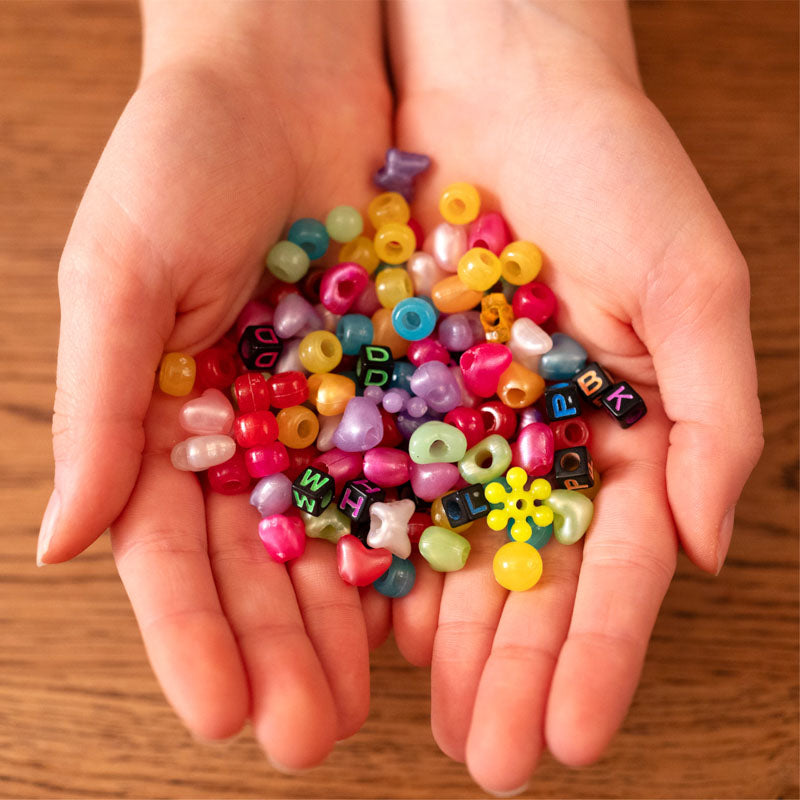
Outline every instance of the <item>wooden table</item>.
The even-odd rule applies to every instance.
[[[338,746],[327,764],[306,776],[286,777],[271,771],[248,731],[227,747],[207,747],[194,742],[169,710],[152,676],[105,537],[74,563],[37,571],[33,559],[40,515],[51,487],[49,424],[53,396],[57,333],[56,265],[74,210],[102,147],[137,78],[139,26],[136,7],[127,2],[6,2],[0,5],[0,370],[1,541],[0,602],[0,794],[4,797],[482,797],[464,769],[438,753],[429,730],[428,675],[404,664],[391,641],[373,655],[373,711],[361,734]],[[645,84],[680,136],[732,228],[750,264],[753,288],[752,314],[767,441],[766,451],[739,505],[731,556],[719,579],[701,574],[683,558],[655,629],[640,688],[623,729],[600,764],[575,772],[546,757],[527,794],[545,797],[798,797],[797,443],[798,5],[778,2],[634,4],[633,15]]]

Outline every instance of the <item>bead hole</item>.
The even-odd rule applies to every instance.
[[[405,322],[408,327],[412,329],[420,328],[421,323],[421,318],[416,312],[412,311],[405,314]]]
[[[334,346],[332,342],[327,339],[324,339],[321,344],[320,347],[322,353],[326,358],[330,358],[334,356],[336,351]]]
[[[476,462],[477,466],[481,469],[486,469],[490,467],[493,462],[493,453],[489,450],[482,450],[477,454],[476,458]]]
[[[449,206],[451,213],[455,215],[462,215],[466,210],[466,204],[461,198],[455,198],[450,201]]]
[[[431,444],[429,451],[430,455],[438,461],[440,461],[447,455],[448,447],[446,443],[442,440],[438,439]]]
[[[479,255],[480,260],[487,266],[492,266],[493,260],[490,253],[482,252]]]
[[[393,240],[386,243],[386,248],[389,253],[394,255],[398,254],[402,252],[402,246],[397,240]]]
[[[525,392],[521,389],[515,387],[511,387],[506,393],[507,399],[511,405],[517,406],[525,402]]]
[[[580,457],[574,453],[567,453],[562,456],[560,460],[560,465],[562,469],[570,472],[574,472],[579,468],[581,461]]]
[[[489,249],[488,245],[486,241],[482,239],[478,239],[474,242],[473,247],[478,247],[480,248]]]
[[[339,293],[344,296],[347,297],[353,293],[355,288],[355,283],[351,280],[342,280],[339,285]]]
[[[576,444],[583,440],[583,430],[581,426],[574,422],[570,422],[565,426],[564,433],[564,438],[568,444]]]
[[[231,479],[224,482],[224,488],[231,490],[239,487],[240,483],[239,480]]]
[[[311,430],[310,423],[306,418],[300,421],[297,429],[297,433],[301,438],[305,438],[310,434]]]
[[[512,277],[519,277],[521,273],[521,268],[518,262],[509,259],[506,263],[506,273]]]
[[[305,241],[300,243],[301,248],[310,256],[314,253],[315,249],[314,243],[309,241]]]

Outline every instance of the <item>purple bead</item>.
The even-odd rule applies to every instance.
[[[371,385],[364,388],[363,396],[376,404],[381,402],[384,396],[384,390],[380,387]]]
[[[411,397],[406,404],[405,409],[406,413],[410,415],[411,417],[416,418],[420,417],[427,413],[428,409],[428,404],[422,397]]]
[[[333,435],[333,444],[341,450],[348,452],[362,452],[378,446],[383,437],[383,423],[380,413],[376,404],[367,398],[363,397],[354,397],[348,402],[340,422]]]
[[[462,352],[468,349],[477,342],[474,329],[468,316],[463,313],[448,315],[439,323],[438,336],[440,342],[449,352]]]
[[[460,477],[458,468],[456,464],[442,462],[438,463],[418,464],[411,462],[410,467],[411,484],[414,494],[424,501],[431,502],[449,491],[456,483]]]
[[[382,401],[382,405],[385,410],[390,413],[398,413],[405,407],[410,398],[410,394],[405,389],[394,388],[387,391],[383,396]]]
[[[273,327],[278,337],[282,339],[286,339],[304,335],[309,332],[318,330],[322,328],[322,321],[310,303],[301,296],[295,293],[290,293],[283,297],[277,305],[274,312]]]
[[[395,422],[400,433],[406,440],[410,439],[413,432],[425,422],[434,420],[438,418],[427,413],[420,417],[413,417],[406,412],[399,412],[395,418]]]
[[[431,159],[425,155],[400,150],[396,148],[390,148],[386,154],[385,164],[374,175],[373,182],[379,187],[387,191],[394,191],[403,195],[408,202],[413,198],[413,182],[416,176],[429,168]]]
[[[262,517],[266,517],[283,513],[292,505],[292,483],[284,473],[276,473],[260,479],[250,495],[249,503],[257,508]]]
[[[430,409],[440,412],[446,412],[461,404],[461,390],[449,368],[445,365],[438,361],[428,361],[416,369],[410,380],[411,391],[418,397],[423,398]]]
[[[537,408],[533,406],[525,407],[519,412],[518,423],[518,428],[521,429],[533,423],[548,423],[548,421],[543,413]]]

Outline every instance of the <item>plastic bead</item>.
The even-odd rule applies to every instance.
[[[480,209],[480,196],[476,188],[471,184],[460,182],[452,184],[446,188],[440,197],[439,204],[439,210],[443,218],[452,224],[465,225],[476,219]]]
[[[574,544],[585,534],[593,518],[594,507],[592,501],[580,493],[563,489],[552,490],[549,498],[543,501],[554,512],[554,535],[557,541],[564,545]]]
[[[589,427],[583,419],[579,418],[575,418],[553,423],[549,426],[553,435],[555,449],[561,449],[579,446],[587,445],[590,437]]]
[[[408,225],[397,222],[390,222],[380,226],[377,230],[373,242],[375,251],[378,257],[385,263],[394,265],[406,262],[413,253],[416,247],[416,238],[414,232]]]
[[[282,351],[282,346],[272,326],[264,326],[249,326],[243,332],[239,340],[238,347],[239,356],[247,369],[252,370],[272,370]]]
[[[511,326],[514,320],[512,308],[508,303],[502,293],[493,293],[484,297],[481,301],[481,322],[484,328],[486,341],[502,343],[509,341],[511,333]]]
[[[324,453],[336,448],[333,441],[333,437],[340,422],[343,414],[336,415],[326,416],[321,415],[319,419],[320,425],[320,430],[315,445],[320,452]]]
[[[173,396],[185,396],[191,392],[195,382],[196,370],[194,357],[181,353],[166,353],[161,360],[158,379],[160,391]]]
[[[370,527],[366,542],[370,547],[379,548],[384,548],[403,559],[407,559],[411,554],[411,543],[408,536],[408,523],[416,508],[414,501],[409,499],[392,502],[376,502],[370,505],[369,510]]]
[[[175,445],[171,452],[171,462],[176,469],[196,472],[204,470],[227,461],[233,457],[236,446],[234,440],[226,435],[214,434],[208,435],[191,437]]]
[[[448,529],[437,526],[429,526],[421,535],[418,546],[421,555],[436,572],[450,572],[464,568],[470,552],[471,544],[464,537]]]
[[[416,295],[430,296],[434,285],[449,275],[439,267],[431,254],[424,252],[414,252],[409,258],[406,264],[406,270],[411,278],[414,289]]]
[[[381,387],[374,385],[370,385],[363,388],[362,396],[377,404],[381,403],[385,391]]]
[[[529,406],[542,396],[545,389],[545,384],[542,376],[513,361],[502,374],[498,382],[497,393],[500,400],[509,407],[517,409]]]
[[[554,451],[554,469],[555,483],[561,488],[571,490],[588,489],[594,485],[594,469],[591,456],[585,446],[577,446]]]
[[[307,379],[301,371],[278,373],[267,380],[269,391],[270,405],[280,409],[303,404],[309,397],[309,388]]]
[[[549,421],[554,422],[567,418],[580,416],[581,412],[578,389],[571,383],[563,382],[549,386],[545,392],[545,410]]]
[[[466,531],[472,526],[473,522],[468,521],[463,524],[455,526],[450,523],[448,516],[444,508],[443,502],[443,498],[438,498],[431,504],[430,514],[431,520],[434,525],[454,532],[460,534]]]
[[[516,241],[507,245],[502,251],[500,258],[503,279],[512,284],[518,286],[529,283],[537,277],[542,265],[542,255],[538,247],[531,242],[523,241]]]
[[[503,475],[511,464],[512,456],[511,447],[507,441],[496,433],[487,437],[468,450],[460,460],[458,466],[462,478],[470,485],[479,483],[483,484],[496,479]]]
[[[290,283],[295,283],[304,277],[308,270],[310,263],[309,256],[303,248],[289,241],[280,241],[273,246],[267,254],[266,263],[267,268],[277,279]]]
[[[430,336],[436,326],[437,316],[436,310],[427,302],[421,298],[415,297],[409,297],[402,300],[394,306],[392,314],[392,323],[395,330],[400,336],[409,341],[418,341]]]
[[[278,439],[289,448],[298,449],[310,446],[315,440],[319,431],[319,421],[311,410],[303,406],[293,406],[282,410],[277,414]]]
[[[243,452],[237,449],[232,457],[227,461],[209,468],[207,472],[207,477],[210,488],[217,493],[225,495],[233,495],[248,492],[251,482],[251,478],[247,470]]]
[[[323,539],[335,544],[344,536],[350,533],[351,527],[350,521],[345,515],[341,513],[335,505],[331,504],[317,517],[302,511],[298,512],[304,523],[306,534],[309,538]]]
[[[278,438],[278,424],[273,414],[269,411],[260,410],[245,413],[237,417],[234,424],[234,436],[238,445],[246,449],[257,446],[269,444]]]
[[[314,310],[313,306],[304,298],[297,294],[288,294],[280,300],[275,309],[273,321],[273,327],[278,337],[282,339],[287,339],[299,336],[303,336],[312,331],[318,330],[323,323]]]
[[[287,453],[289,460],[289,465],[285,472],[286,476],[293,481],[308,467],[313,465],[312,463],[320,453],[317,446],[313,445],[308,447],[295,449],[287,448]]]
[[[403,151],[396,148],[391,148],[387,151],[384,165],[373,175],[373,182],[380,188],[400,193],[407,201],[411,201],[413,194],[413,185],[415,177],[429,168],[430,160],[428,156],[411,152]]]
[[[317,305],[320,301],[321,282],[328,270],[323,267],[316,267],[310,269],[300,285],[302,289],[301,294],[311,303]]]
[[[235,417],[233,407],[225,395],[217,389],[206,389],[200,397],[189,401],[182,406],[179,413],[179,423],[185,431],[195,434],[229,434]]]
[[[282,354],[276,363],[273,372],[276,374],[287,372],[300,372],[307,375],[305,368],[299,358],[299,353],[300,339],[294,339],[285,342]]]
[[[452,275],[434,284],[431,293],[431,298],[436,308],[443,313],[449,314],[463,312],[473,308],[480,303],[483,296],[481,292],[471,289],[464,284],[457,275]]]
[[[416,496],[427,502],[431,502],[450,491],[459,479],[459,471],[455,464],[444,462],[438,462],[423,464],[410,463],[410,478],[413,491]]]
[[[518,436],[512,447],[512,466],[523,468],[529,476],[538,477],[547,475],[552,468],[555,449],[553,431],[546,425],[542,423],[533,423],[520,429]]]
[[[319,330],[308,334],[301,341],[298,353],[299,358],[306,369],[313,373],[325,373],[330,372],[336,368],[342,359],[342,349],[341,344],[334,334],[327,331]]]
[[[551,289],[544,284],[534,281],[517,289],[512,302],[512,307],[515,318],[524,317],[529,318],[538,325],[542,325],[549,319],[555,316],[557,308],[557,300]]]
[[[287,296],[293,294],[300,295],[300,289],[296,284],[284,282],[286,281],[275,280],[269,287],[266,294],[267,302],[274,308]],[[272,324],[271,322],[266,324]]]
[[[409,346],[407,356],[410,362],[416,367],[431,361],[437,361],[446,365],[450,363],[450,355],[447,349],[439,342],[430,338],[426,338],[415,342],[411,342]]]
[[[254,300],[250,300],[244,306],[238,316],[234,325],[236,339],[240,338],[246,328],[251,326],[272,325],[274,316],[274,310],[272,306],[262,301]],[[196,360],[199,358],[195,356]]]
[[[490,397],[496,393],[501,375],[505,372],[512,362],[512,354],[506,347],[500,344],[487,342],[473,346],[462,354],[459,363],[466,387],[475,394],[481,397]]]
[[[325,307],[322,303],[319,303],[314,306],[314,309],[321,321],[321,327],[320,329],[331,333],[335,333],[339,321],[341,317],[337,314],[335,314]]]
[[[511,333],[508,346],[514,356],[514,360],[531,370],[538,371],[540,357],[552,349],[553,344],[550,336],[530,319],[525,316],[514,321],[511,327]]]
[[[451,373],[460,387],[461,395],[460,405],[470,408],[473,408],[478,405],[479,398],[466,387],[461,369],[459,366],[452,366],[450,369]]]
[[[292,503],[299,509],[313,516],[319,516],[331,503],[334,497],[335,483],[330,475],[308,465],[292,483]]]
[[[381,416],[383,424],[383,437],[378,446],[385,447],[396,447],[403,442],[403,437],[396,424],[394,416],[383,409],[379,407],[379,412]]]
[[[326,253],[330,238],[325,226],[318,220],[311,218],[303,218],[294,222],[288,232],[287,239],[304,250],[312,262],[322,258]]]
[[[375,447],[364,452],[363,467],[363,474],[369,480],[383,488],[400,486],[410,480],[410,460],[406,452],[387,447]]]
[[[483,292],[488,290],[500,279],[501,267],[499,258],[489,250],[484,248],[474,248],[467,251],[458,262],[457,274],[461,281],[471,289]]]
[[[369,283],[369,276],[364,268],[360,264],[348,262],[338,264],[325,272],[320,283],[320,300],[327,310],[335,314],[345,314],[350,308]]]
[[[487,436],[496,434],[507,440],[511,440],[517,430],[518,422],[516,412],[500,401],[488,401],[477,407],[481,414]]]
[[[326,217],[325,228],[330,238],[339,243],[349,242],[357,238],[363,231],[363,220],[358,210],[349,205],[341,205],[332,209]]]
[[[402,389],[391,389],[384,393],[381,402],[384,409],[388,412],[396,414],[403,409],[410,398],[409,392]]]
[[[454,225],[447,222],[442,222],[433,229],[425,242],[423,249],[432,254],[435,262],[439,269],[447,273],[455,273],[460,259],[468,249],[467,242],[467,229],[461,225]]]
[[[536,525],[530,517],[527,517],[526,520],[531,527],[532,532],[530,537],[524,542],[540,550],[544,546],[549,542],[553,534],[553,524],[542,527]],[[507,527],[507,537],[509,541],[516,541],[511,535],[511,530],[514,524],[514,520],[509,520]]]
[[[418,367],[411,379],[411,390],[416,396],[424,399],[428,407],[437,412],[447,412],[458,406],[461,400],[460,390],[448,367],[439,361],[429,361]]]
[[[240,412],[244,413],[270,409],[270,394],[268,380],[259,372],[247,372],[237,377],[233,385],[232,393]]]
[[[308,380],[309,400],[315,406],[318,413],[324,417],[334,417],[343,413],[347,405],[356,393],[356,386],[353,380],[344,375],[332,373],[322,373],[311,376]]]
[[[602,397],[611,387],[613,380],[608,372],[596,362],[590,362],[571,378],[582,398],[597,407],[602,407]]]
[[[531,406],[520,410],[518,416],[518,425],[519,429],[535,422],[547,422],[546,416],[536,407]]]
[[[543,567],[541,556],[536,548],[522,541],[514,541],[504,544],[496,553],[493,560],[493,573],[497,583],[510,591],[525,591],[533,587],[540,579]]]
[[[485,438],[487,434],[482,414],[476,409],[460,406],[451,410],[444,416],[444,422],[457,428],[465,435],[468,449],[473,447]]]
[[[418,418],[422,417],[428,413],[428,404],[422,397],[411,397],[407,403],[405,410],[408,415],[414,418]]]
[[[333,448],[316,456],[311,465],[331,475],[334,479],[337,495],[342,491],[347,482],[355,479],[362,474],[363,462],[363,456],[360,452],[348,453],[337,448]]]
[[[337,566],[340,577],[347,583],[354,586],[366,586],[378,580],[389,568],[392,562],[392,555],[389,551],[382,548],[376,549],[368,549],[355,535],[349,534],[340,538],[337,543]]]
[[[306,540],[305,528],[301,519],[297,516],[291,515],[276,514],[262,519],[258,526],[259,536],[269,556],[278,563],[284,563],[289,560],[300,557],[304,553]]]
[[[413,217],[408,220],[407,224],[414,234],[415,238],[415,250],[419,250],[422,248],[424,240],[424,233],[421,224]]]
[[[393,555],[391,564],[388,570],[372,584],[376,591],[389,598],[400,598],[405,596],[412,590],[416,576],[416,571],[412,561]]]
[[[336,335],[340,342],[344,355],[357,355],[363,345],[371,345],[373,338],[373,326],[369,317],[359,314],[347,314],[340,319],[337,325]]]
[[[195,383],[197,387],[221,389],[227,389],[234,381],[237,375],[237,369],[233,354],[221,347],[213,347],[200,352],[195,356],[196,368],[196,378]]]
[[[413,296],[413,287],[410,277],[404,269],[395,267],[382,270],[376,277],[375,284],[378,300],[384,308],[393,309],[400,301]]]
[[[362,452],[378,446],[383,436],[383,425],[381,416],[375,404],[363,397],[354,397],[348,403],[340,423],[333,436],[334,445],[345,452]]]
[[[395,361],[392,374],[392,378],[390,384],[390,388],[397,388],[402,389],[410,393],[410,379],[417,368],[411,363],[400,361]]]
[[[394,363],[389,348],[372,344],[374,345],[363,345],[356,364],[356,377],[359,387],[363,390],[369,386],[385,387],[389,385],[393,373]]]
[[[582,370],[586,362],[587,354],[584,348],[575,340],[563,333],[553,333],[552,338],[552,348],[541,357],[539,364],[539,373],[544,379],[557,381],[568,380]]]
[[[356,300],[351,308],[351,312],[371,317],[377,311],[383,308],[378,300],[374,283],[370,281],[367,286],[361,294]]]
[[[623,428],[627,428],[643,417],[647,410],[643,398],[626,382],[620,382],[612,385],[602,397],[602,406],[619,424]]]
[[[392,309],[383,307],[374,313],[371,319],[374,331],[372,344],[389,348],[394,359],[398,359],[404,357],[407,353],[409,342],[397,333],[392,323]]]
[[[360,265],[371,275],[376,269],[380,263],[380,259],[375,250],[373,240],[364,236],[359,236],[341,247],[338,256],[338,262],[353,262]]]
[[[347,482],[338,500],[337,507],[356,524],[368,520],[370,505],[376,502],[384,502],[387,493],[380,487],[366,479]]]
[[[491,511],[487,519],[488,526],[494,530],[504,530],[510,518],[514,520],[510,533],[515,540],[524,542],[532,535],[531,527],[525,518],[530,517],[537,526],[544,527],[554,522],[552,510],[544,504],[536,505],[536,501],[542,503],[551,495],[551,487],[547,480],[539,477],[533,481],[529,490],[524,489],[528,476],[524,470],[518,467],[511,467],[506,476],[507,487],[498,482],[488,484],[485,489],[486,499],[493,504],[502,506]]]
[[[490,212],[481,215],[469,225],[467,233],[467,248],[484,248],[499,256],[504,247],[508,244],[510,237],[508,226],[503,216],[496,212]]]
[[[255,478],[259,478],[285,471],[289,468],[288,454],[284,445],[278,441],[265,445],[261,445],[248,449],[245,454],[245,460],[249,474]]]
[[[462,432],[453,426],[437,421],[430,421],[422,424],[414,431],[409,440],[408,448],[409,456],[414,463],[421,464],[427,464],[439,462],[459,462],[464,456],[467,449],[466,438]]]
[[[281,514],[291,507],[292,501],[291,482],[285,474],[275,473],[259,480],[250,495],[249,501],[258,511],[262,517],[268,517],[277,514]]]
[[[460,313],[448,316],[440,322],[438,330],[438,337],[441,344],[449,351],[462,352],[468,349],[483,339],[482,328],[480,339],[476,338],[474,328],[466,314]]]

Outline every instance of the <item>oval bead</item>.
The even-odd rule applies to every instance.
[[[576,543],[586,532],[592,520],[594,508],[592,500],[578,492],[569,490],[557,489],[552,491],[549,497],[543,503],[551,508],[554,514],[554,537],[559,543],[567,545]]]
[[[441,280],[447,277],[447,273],[438,266],[433,256],[426,252],[417,251],[410,256],[406,264],[406,270],[411,278],[415,294],[419,295],[430,296],[434,285]]]
[[[529,406],[535,402],[544,393],[545,385],[543,377],[518,363],[513,361],[501,375],[497,387],[497,394],[502,403],[514,409],[518,409]]]
[[[555,381],[566,381],[575,375],[585,366],[587,358],[586,350],[575,340],[563,333],[554,333],[552,337],[552,348],[540,358],[538,371],[543,379]]]
[[[404,597],[410,592],[414,585],[416,577],[416,571],[412,561],[393,555],[391,564],[388,570],[372,584],[376,591],[387,597],[394,598]]]
[[[513,438],[518,426],[517,414],[510,407],[499,401],[487,401],[478,407],[484,423],[486,436],[496,434],[509,441]]]
[[[277,473],[265,477],[258,481],[250,495],[249,501],[259,512],[262,517],[266,517],[282,513],[292,506],[292,483],[284,473]]]
[[[269,392],[270,405],[280,409],[302,404],[309,398],[309,386],[305,375],[299,371],[276,374],[267,380],[267,384]]]
[[[457,275],[452,275],[435,284],[432,289],[431,298],[436,308],[443,313],[456,313],[470,310],[479,304],[483,296],[481,292],[471,289],[465,285]]]
[[[474,248],[478,247],[487,249],[498,256],[511,239],[507,224],[503,216],[497,212],[489,212],[481,215],[469,225],[467,233],[467,248]]]
[[[553,343],[550,336],[528,317],[522,317],[515,320],[511,327],[511,333],[508,346],[513,355],[514,360],[531,370],[538,371],[540,357],[552,349]]]
[[[175,445],[171,452],[171,460],[174,467],[180,470],[197,472],[225,462],[233,457],[236,447],[234,440],[230,436],[218,434],[191,437]]]
[[[438,334],[439,341],[447,350],[455,352],[463,352],[482,340],[482,335],[476,337],[475,328],[466,313],[458,313],[446,317],[439,323]]]
[[[232,393],[240,412],[244,413],[269,409],[271,401],[268,380],[259,372],[246,372],[235,379],[233,386]]]
[[[555,295],[547,285],[535,281],[518,288],[513,297],[512,304],[513,313],[515,318],[525,317],[529,318],[539,326],[555,315],[557,308],[557,301]]]
[[[210,488],[215,492],[226,495],[233,495],[243,493],[249,490],[251,482],[251,477],[247,470],[243,450],[237,449],[232,457],[227,461],[209,468],[206,474]]]
[[[393,358],[398,359],[404,357],[408,351],[409,342],[398,334],[393,325],[392,320],[392,308],[381,307],[373,314],[371,319],[373,327],[373,340],[372,344],[384,347],[388,347],[391,351]]]
[[[390,267],[380,271],[376,277],[375,284],[378,300],[384,308],[393,309],[400,301],[413,296],[413,287],[410,277],[404,269],[397,267]]]
[[[410,480],[410,460],[407,453],[393,448],[383,447],[375,447],[364,452],[363,463],[363,473],[366,478],[383,488],[400,486]]]
[[[286,471],[289,467],[289,457],[285,446],[279,442],[273,442],[269,444],[257,446],[249,449],[245,453],[245,460],[249,474],[254,478],[258,478]]]
[[[504,544],[496,553],[493,560],[493,572],[497,583],[510,591],[525,591],[533,587],[540,579],[542,572],[542,559],[537,549],[525,542],[514,541]]]
[[[512,362],[512,355],[509,349],[502,344],[485,342],[474,346],[463,353],[459,363],[466,387],[472,392],[480,397],[490,397],[496,393],[501,375],[505,372]]]
[[[488,435],[484,423],[484,418],[479,410],[462,406],[459,406],[447,412],[444,418],[444,422],[457,428],[464,434],[467,440],[467,447],[470,448],[476,445]]]
[[[179,423],[183,429],[190,433],[197,434],[229,434],[234,420],[234,410],[228,398],[218,389],[206,389],[201,396],[189,401],[182,406],[179,412]]]
[[[337,494],[342,491],[346,482],[355,479],[362,474],[363,462],[363,456],[360,452],[348,453],[337,448],[333,448],[319,454],[310,465],[327,473],[333,477]]]
[[[496,479],[503,475],[511,464],[512,456],[512,449],[508,442],[499,435],[494,434],[485,438],[465,453],[458,466],[461,477],[469,484],[484,484]]]
[[[442,572],[450,572],[462,569],[466,564],[471,548],[469,541],[459,534],[439,526],[430,526],[423,531],[418,544],[419,551],[422,556],[435,571]]]
[[[552,468],[555,449],[553,431],[544,423],[532,423],[520,429],[518,436],[512,447],[512,466],[523,468],[529,476],[538,477],[547,475]]]
[[[393,191],[388,191],[375,196],[370,202],[367,209],[367,215],[370,222],[376,230],[382,225],[390,222],[407,223],[410,217],[410,209],[408,203],[402,195]]]
[[[238,445],[244,448],[248,448],[271,443],[278,437],[278,425],[274,415],[269,411],[262,410],[245,413],[237,417],[234,424],[234,436]]]
[[[586,422],[580,418],[575,418],[552,423],[549,426],[554,439],[554,446],[556,450],[581,446],[586,446],[590,438],[590,431]]]
[[[408,450],[411,460],[418,464],[426,464],[440,462],[458,462],[463,458],[466,452],[466,438],[463,433],[456,428],[439,421],[425,422],[414,430],[409,440]]]
[[[438,361],[444,364],[450,364],[450,355],[446,348],[437,341],[431,338],[426,338],[409,344],[407,356],[410,361],[416,368],[430,361]]]

